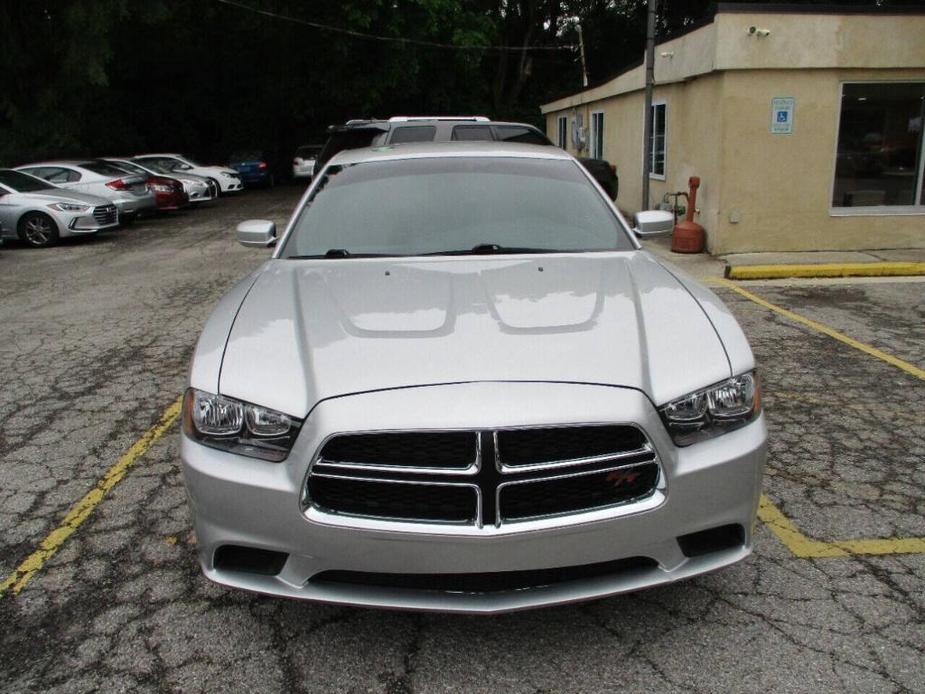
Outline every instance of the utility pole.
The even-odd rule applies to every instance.
[[[580,23],[576,23],[580,52],[580,56],[582,69],[583,87],[587,88],[589,83],[586,63],[585,52],[582,29]]]
[[[652,149],[652,139],[653,125],[652,104],[654,83],[655,28],[656,24],[657,0],[648,0],[647,13],[646,55],[645,84],[644,155],[642,189],[642,203],[641,210],[649,210],[650,202],[649,196]]]

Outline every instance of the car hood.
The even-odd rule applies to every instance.
[[[663,267],[644,251],[627,253],[404,259],[270,260],[262,270],[241,305],[227,340],[219,378],[220,393],[302,417],[322,399],[381,389],[476,381],[553,381],[630,387],[643,391],[657,405],[731,376],[727,355],[709,319],[692,295]]]
[[[111,200],[98,196],[65,189],[51,189],[41,192],[16,193],[12,195],[17,203],[24,204],[32,203],[45,205],[56,202],[74,202],[87,204],[95,206],[107,205],[112,204]]]

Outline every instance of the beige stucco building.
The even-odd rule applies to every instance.
[[[653,155],[649,208],[658,206],[665,193],[686,190],[689,176],[698,175],[702,180],[695,219],[706,228],[708,248],[713,254],[771,250],[826,250],[925,247],[925,176],[923,172],[923,111],[925,107],[925,11],[827,11],[807,6],[762,10],[754,5],[720,5],[713,21],[656,47]],[[642,208],[644,101],[644,67],[639,65],[602,84],[543,105],[548,135],[575,155],[601,157],[617,165],[620,177],[619,207],[630,214]],[[584,135],[581,150],[576,147],[576,132]]]

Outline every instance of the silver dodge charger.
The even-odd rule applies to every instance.
[[[750,554],[765,459],[766,432],[753,353],[732,314],[712,292],[642,250],[632,229],[581,165],[561,149],[509,143],[405,144],[341,152],[314,179],[279,240],[273,223],[254,219],[238,226],[238,239],[247,246],[276,246],[272,258],[226,293],[206,323],[195,351],[184,401],[181,455],[204,574],[221,584],[274,595],[372,607],[488,613],[585,600],[667,583],[731,565]]]

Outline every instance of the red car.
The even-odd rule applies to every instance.
[[[150,175],[147,180],[149,188],[155,193],[156,203],[158,211],[164,211],[181,209],[190,205],[189,198],[180,181],[170,177],[158,175]]]
[[[190,201],[188,195],[185,191],[182,182],[175,178],[160,174],[134,163],[121,159],[103,159],[106,163],[124,170],[129,173],[145,176],[148,187],[155,195],[157,211],[164,211],[177,210],[190,206]]]

